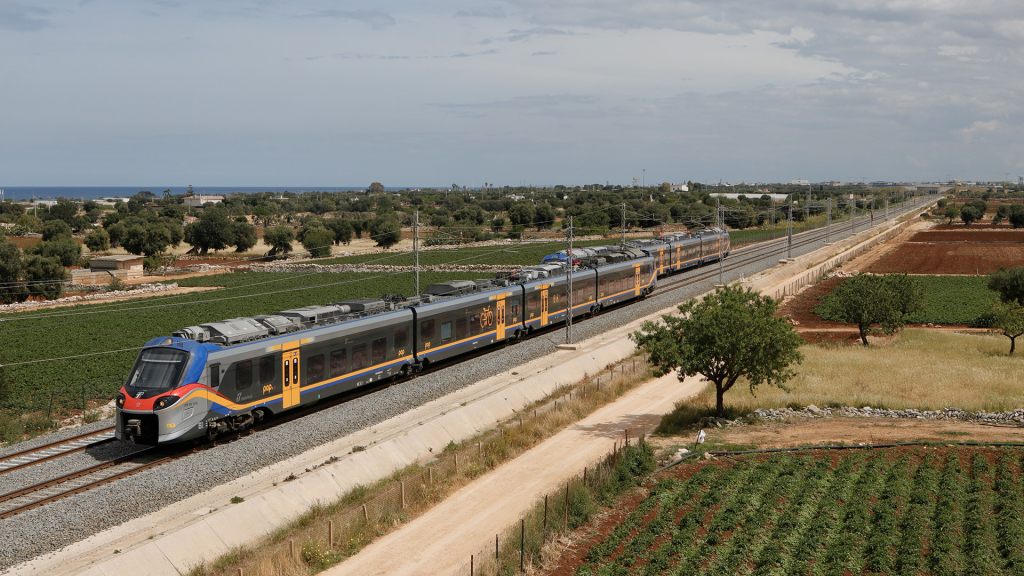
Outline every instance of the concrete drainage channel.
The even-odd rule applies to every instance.
[[[456,442],[489,428],[525,405],[546,396],[559,387],[577,382],[596,369],[631,355],[635,347],[625,336],[638,328],[643,318],[583,342],[581,348],[539,358],[516,369],[523,377],[507,371],[415,408],[408,412],[295,457],[277,463],[150,514],[105,531],[62,550],[10,569],[11,574],[49,573],[58,574],[86,573],[107,575],[137,573],[138,566],[147,566],[151,574],[183,574],[201,561],[213,559],[233,547],[252,542],[305,511],[316,501],[334,501],[355,486],[382,478],[397,469],[429,457],[452,440]],[[790,263],[784,276],[781,269],[748,284],[765,291],[788,284],[782,277],[810,271],[806,263],[823,260],[819,254]],[[300,475],[294,482],[273,486],[295,470],[304,470],[358,446],[370,447]],[[233,496],[244,496],[245,502],[224,507]],[[655,320],[661,312],[646,317]]]

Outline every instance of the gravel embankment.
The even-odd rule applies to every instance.
[[[552,353],[555,344],[563,342],[565,331],[560,329],[479,358],[470,363],[457,364],[375,393],[326,409],[297,421],[286,423],[221,446],[186,457],[168,464],[31,511],[0,521],[0,569],[58,549],[105,529],[160,509],[168,505],[304,451],[376,424],[490,376]],[[574,324],[574,339],[580,341],[649,314],[665,309],[687,298],[712,289],[719,281],[717,275],[696,285],[673,290]],[[756,253],[771,253],[768,257],[725,274],[727,281],[751,276],[775,264],[784,248],[784,241],[775,241],[770,248],[756,247]],[[85,462],[109,457],[105,450],[61,459],[46,468],[52,474],[68,473]],[[794,250],[794,256],[822,247],[824,235],[821,231],[822,239]],[[833,241],[849,236],[832,231]],[[50,441],[51,437],[34,440],[40,443]],[[11,451],[21,450],[26,444],[15,446]],[[699,274],[707,268],[685,274]],[[15,483],[4,479],[4,486]]]

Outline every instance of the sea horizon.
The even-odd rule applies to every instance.
[[[172,194],[179,195],[183,194],[188,190],[189,186],[0,186],[3,199],[22,201],[34,199],[54,199],[62,197],[81,201],[106,197],[130,197],[142,191],[149,191],[161,198],[165,190],[170,190]],[[267,192],[277,193],[290,192],[301,194],[307,192],[338,192],[365,191],[367,187],[322,186],[271,186],[267,187],[249,186],[193,186],[194,193],[206,195],[222,195],[234,192],[250,193]],[[419,189],[430,187],[385,187],[385,191],[398,191],[410,188]]]

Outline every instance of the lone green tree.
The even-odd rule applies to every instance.
[[[906,274],[871,275],[863,274],[844,281],[814,310],[825,319],[857,324],[863,345],[868,346],[867,336],[873,329],[889,335],[902,329],[909,317],[923,311],[923,292],[919,284]],[[874,329],[876,323],[880,328]]]
[[[279,225],[271,229],[265,229],[263,239],[265,244],[271,247],[267,255],[272,256],[280,254],[286,254],[292,250],[292,245],[291,243],[294,239],[294,233],[292,229],[283,225]]]
[[[1024,334],[1024,307],[1016,300],[1002,301],[996,300],[991,304],[990,311],[992,315],[992,321],[991,326],[993,330],[998,332],[1010,339],[1011,345],[1009,354],[1013,355],[1015,348],[1015,342],[1016,338]]]
[[[785,319],[776,316],[777,302],[748,289],[726,286],[700,301],[693,299],[678,306],[680,316],[664,315],[663,323],[645,322],[640,331],[632,334],[631,338],[650,355],[650,360],[660,375],[676,370],[679,380],[699,374],[716,385],[716,415],[724,417],[724,394],[741,379],[747,382],[752,393],[758,385],[767,384],[786,389],[784,384],[796,374],[790,365],[802,363],[803,355],[798,351],[802,341]]]
[[[231,224],[231,230],[234,244],[236,247],[236,252],[242,253],[247,251],[258,243],[258,237],[256,228],[243,216],[239,216]]]
[[[390,216],[378,216],[372,223],[370,227],[372,238],[376,241],[376,245],[385,249],[389,248],[401,241],[401,226],[396,217]]]
[[[1010,206],[1008,219],[1014,229],[1024,228],[1024,205],[1016,203]]]
[[[975,206],[970,205],[966,205],[961,208],[959,213],[961,221],[967,226],[979,220],[982,215]]]
[[[953,220],[957,218],[960,214],[960,212],[954,205],[950,205],[945,208],[944,216],[949,219],[948,224],[952,224]]]
[[[228,218],[227,211],[217,208],[204,210],[197,221],[186,225],[184,232],[184,241],[194,247],[190,252],[198,252],[203,255],[207,254],[210,249],[217,250],[222,250],[234,244],[232,223]]]
[[[314,227],[306,230],[302,237],[301,242],[304,248],[313,258],[317,258],[329,256],[331,252],[331,247],[334,242],[334,233],[323,227]]]

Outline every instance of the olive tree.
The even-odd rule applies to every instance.
[[[786,390],[785,383],[796,374],[791,365],[802,363],[803,357],[799,350],[802,340],[785,319],[776,316],[777,302],[749,289],[725,286],[700,300],[692,299],[678,306],[680,315],[664,315],[661,323],[645,322],[639,332],[631,334],[631,338],[650,355],[650,361],[660,376],[676,369],[679,380],[699,374],[716,386],[716,415],[724,417],[724,394],[742,379],[748,384],[751,391],[764,383]]]
[[[1002,266],[997,271],[991,274],[987,285],[988,289],[996,292],[1002,302],[1006,302],[1015,301],[1024,307],[1024,266],[1019,266],[1008,269]]]
[[[271,247],[267,255],[271,256],[288,253],[293,249],[291,243],[294,239],[294,233],[292,229],[283,225],[279,225],[271,229],[265,229],[263,239],[265,244]]]
[[[305,250],[314,258],[324,257],[330,255],[332,246],[334,242],[334,233],[323,227],[314,227],[305,230],[302,236],[301,242]]]
[[[372,238],[376,241],[376,245],[385,249],[389,248],[401,241],[401,226],[397,219],[393,216],[380,216],[372,221],[370,228]]]
[[[1015,350],[1015,339],[1024,334],[1024,307],[1016,300],[1011,299],[1007,301],[1002,301],[996,300],[991,304],[990,311],[992,318],[991,326],[993,330],[998,332],[1010,339],[1011,345],[1009,353],[1011,356]]]
[[[944,217],[949,218],[948,224],[952,224],[953,220],[960,216],[960,212],[954,205],[950,205],[945,208]]]
[[[842,282],[825,300],[816,310],[824,319],[857,324],[863,345],[868,346],[867,336],[873,329],[889,335],[901,330],[911,316],[923,311],[923,292],[919,284],[912,278],[905,274],[895,274],[879,275],[861,274]],[[872,328],[876,323],[880,328]]]
[[[983,215],[974,205],[966,205],[961,208],[959,213],[961,221],[967,226],[979,220]]]

